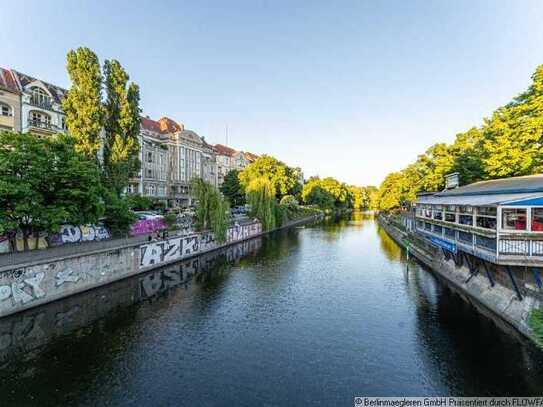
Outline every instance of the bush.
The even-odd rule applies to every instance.
[[[128,197],[118,197],[115,191],[110,190],[106,192],[104,197],[105,201],[105,220],[104,222],[106,226],[114,236],[121,236],[127,234],[132,224],[136,219],[135,214],[130,209]]]
[[[290,195],[285,195],[280,201],[280,205],[288,207],[294,207],[298,206],[298,202],[296,198],[294,196]]]
[[[543,347],[543,310],[539,309],[534,309],[531,313],[528,320],[528,324],[532,330],[537,343]]]
[[[169,212],[164,216],[164,220],[166,224],[170,230],[174,229],[176,226],[177,221],[177,217],[175,213]]]
[[[145,211],[151,209],[153,202],[150,198],[142,196],[138,194],[131,194],[126,196],[127,202],[130,208],[131,209],[137,211]]]

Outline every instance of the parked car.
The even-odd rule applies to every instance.
[[[163,216],[155,212],[149,211],[134,211],[134,213],[137,217],[140,220],[144,220],[159,219],[163,218]]]

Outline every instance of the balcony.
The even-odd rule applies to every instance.
[[[28,121],[28,128],[31,128],[37,130],[49,132],[55,132],[60,131],[58,127],[51,124],[50,122],[46,121],[33,119],[29,118]]]
[[[51,101],[52,100],[41,97],[37,97],[31,96],[29,102],[31,105],[47,110],[53,110],[53,106]]]

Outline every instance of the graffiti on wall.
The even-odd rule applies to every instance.
[[[140,247],[140,268],[143,268],[172,262],[199,253],[214,249],[219,246],[211,232],[202,233],[183,237],[176,237],[161,241],[149,243]],[[261,233],[262,229],[260,223],[253,223],[244,225],[237,225],[229,228],[227,235],[227,242],[230,243],[246,239]]]
[[[79,226],[69,225],[62,225],[58,233],[49,235],[48,240],[50,246],[57,246],[70,243],[105,240],[110,238],[110,233],[103,225],[83,225]]]
[[[139,220],[131,226],[130,234],[133,236],[137,236],[151,233],[155,232],[159,230],[167,229],[167,226],[163,218],[158,218],[156,219],[147,219]]]
[[[77,226],[65,224],[60,227],[59,232],[55,233],[40,232],[38,236],[31,236],[27,237],[28,250],[42,249],[73,243],[104,240],[111,237],[109,232],[105,226],[101,225],[83,225]],[[22,231],[18,230],[5,235],[0,235],[0,254],[4,253],[8,253],[13,250],[12,246],[15,245],[15,251],[24,251],[24,240]]]
[[[10,300],[12,305],[25,304],[45,296],[45,292],[40,285],[45,276],[45,272],[40,272],[28,277],[21,271],[17,270],[13,272],[17,277],[8,284],[0,285],[0,303],[5,301]]]

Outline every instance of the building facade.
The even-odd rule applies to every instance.
[[[30,132],[42,135],[48,135],[65,131],[66,129],[65,117],[62,107],[61,102],[67,91],[59,87],[14,70],[12,71],[21,95],[20,128],[22,132]]]
[[[0,68],[0,130],[21,131],[21,95],[15,78],[12,72],[8,69]]]
[[[142,121],[140,137],[141,153],[141,170],[138,177],[131,180],[128,193],[138,193],[144,196],[164,200],[171,207],[191,205],[190,184],[193,179],[199,177],[217,187],[217,164],[214,149],[194,131],[185,129],[183,125],[165,117],[157,121],[144,117]]]

